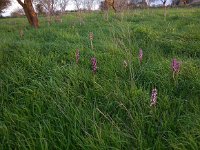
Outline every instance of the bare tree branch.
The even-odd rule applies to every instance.
[[[23,8],[24,4],[21,0],[17,0],[17,1]]]

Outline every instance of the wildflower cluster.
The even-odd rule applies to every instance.
[[[174,75],[179,73],[180,69],[180,67],[181,63],[175,59],[172,60],[171,68],[172,66],[173,76],[174,78]],[[155,88],[153,88],[151,95],[151,99],[150,106],[155,106],[157,102],[157,89]],[[91,60],[92,70],[95,75],[97,71],[97,59],[94,57],[92,57]],[[142,63],[143,55],[143,51],[141,48],[139,51],[139,58],[140,64]],[[76,51],[76,63],[78,64],[80,57],[80,53],[78,49]],[[90,37],[91,45],[92,47],[93,34],[91,31],[89,37]],[[125,68],[127,68],[128,64],[126,60],[124,60],[123,64]]]

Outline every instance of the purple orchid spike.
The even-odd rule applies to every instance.
[[[93,73],[96,73],[97,67],[97,61],[95,57],[94,56],[91,60],[92,64],[92,67]]]
[[[157,89],[155,87],[152,91],[151,98],[151,102],[150,106],[155,106],[157,102]]]
[[[174,73],[178,73],[180,70],[180,62],[179,62],[175,59],[173,59],[172,62],[172,69]]]
[[[80,57],[80,53],[78,49],[76,51],[76,63],[78,64]]]
[[[140,64],[142,62],[143,56],[143,52],[141,48],[139,51],[139,56]]]
[[[181,63],[175,59],[173,59],[172,62],[171,66],[172,68],[173,73],[173,77],[175,80],[175,75],[177,75],[179,73],[180,69],[180,67]]]

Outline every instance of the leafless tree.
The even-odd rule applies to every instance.
[[[168,0],[160,0],[162,3],[164,7],[165,5],[167,1]]]
[[[44,9],[46,10],[47,14],[52,15],[53,15],[57,7],[58,1],[56,0],[35,0],[35,3],[39,3],[39,4],[43,5]]]
[[[64,13],[68,4],[70,0],[58,0],[58,4],[60,8],[62,15]]]
[[[17,0],[17,1],[23,8],[26,16],[31,26],[32,26],[36,28],[40,27],[39,26],[38,18],[33,6],[32,1],[33,0],[24,0],[24,2],[20,1],[22,0]]]
[[[167,0],[149,0],[149,2],[152,2],[161,1],[164,9],[164,19],[166,19],[167,12],[166,8],[166,4]]]
[[[83,5],[83,0],[73,0],[75,6],[78,12],[79,11],[81,10],[82,3]]]
[[[84,22],[83,17],[81,13],[81,9],[83,8],[84,4],[84,0],[73,0],[73,2],[75,6],[77,11],[78,11],[77,16],[79,20],[80,24],[80,25],[84,24]]]
[[[117,11],[116,8],[116,4],[115,6],[116,0],[105,0],[104,5],[105,3],[105,7],[108,11],[109,7],[112,7],[115,12]]]
[[[43,5],[39,3],[38,4],[37,3],[35,7],[36,9],[36,10],[39,15],[44,14],[45,14]]]
[[[0,13],[2,13],[3,9],[4,9],[10,5],[11,3],[11,1],[9,0],[0,0]]]
[[[91,11],[94,5],[95,0],[83,0],[84,5],[84,9],[85,8],[89,11]]]
[[[18,17],[26,15],[25,14],[23,9],[22,8],[18,8],[14,10],[13,10],[11,14],[12,17]]]
[[[51,21],[52,21],[52,17],[50,17],[54,15],[56,10],[58,6],[58,0],[34,0],[34,1],[37,5],[39,3],[40,4],[44,7],[47,17],[48,24],[50,25]]]
[[[159,0],[162,2],[164,9],[164,20],[166,20],[167,11],[166,8],[166,4],[167,0]]]
[[[115,0],[115,6],[118,11],[126,9],[128,5],[128,0]]]

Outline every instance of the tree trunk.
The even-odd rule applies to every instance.
[[[24,0],[24,4],[21,0],[17,0],[19,4],[23,7],[25,14],[28,20],[29,24],[35,28],[38,28],[39,26],[38,18],[36,13],[35,12],[32,4],[32,0]]]

